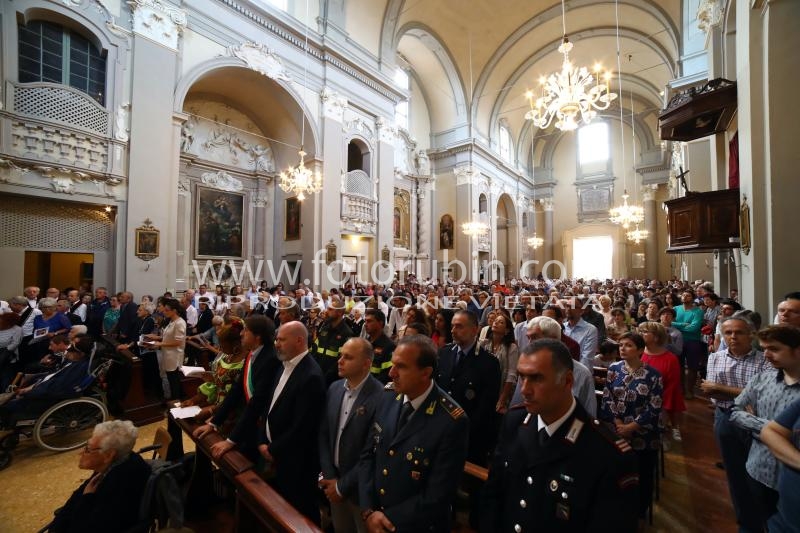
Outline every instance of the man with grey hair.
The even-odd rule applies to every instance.
[[[707,367],[707,378],[700,383],[702,391],[710,397],[715,406],[714,432],[721,455],[728,482],[729,491],[738,523],[741,531],[761,531],[761,522],[749,484],[746,464],[752,439],[749,432],[736,426],[731,419],[732,410],[735,398],[742,392],[749,381],[762,371],[770,367],[763,353],[754,349],[752,343],[754,329],[751,321],[743,316],[731,317],[722,320],[721,329],[727,348],[709,355]]]
[[[609,529],[611,519],[614,529],[621,531],[635,531],[637,522],[635,503],[638,499],[638,478],[636,458],[629,445],[587,414],[572,394],[573,375],[571,354],[564,344],[554,339],[538,339],[521,351],[518,366],[518,376],[522,386],[523,404],[512,407],[506,415],[484,490],[480,531],[600,531]],[[609,509],[614,509],[614,519],[609,518]]]
[[[572,368],[573,372],[573,385],[572,390],[573,394],[591,417],[596,418],[597,402],[595,395],[594,379],[591,371],[584,366],[581,362],[573,360]],[[528,339],[532,342],[544,338],[560,341],[562,333],[561,326],[556,320],[549,317],[542,316],[531,319],[528,323]],[[521,384],[518,379],[516,390],[510,405],[517,405],[523,401]]]
[[[374,354],[372,344],[364,338],[351,338],[341,347],[338,365],[338,373],[341,379],[333,383],[328,389],[326,401],[326,412],[322,419],[319,443],[320,462],[323,478],[319,483],[331,505],[331,512],[334,529],[337,533],[366,533],[366,524],[361,518],[358,502],[358,463],[360,454],[372,425],[376,408],[383,390],[383,384],[370,374]]]
[[[81,531],[126,531],[139,522],[139,509],[146,484],[151,472],[150,468],[138,454],[131,453],[137,439],[137,430],[131,421],[114,420],[98,424],[79,457],[79,468],[93,471],[92,475],[74,492],[63,507],[55,511],[55,518],[45,529],[52,532]]]
[[[23,293],[28,302],[29,306],[33,308],[37,307],[38,298],[40,293],[40,288],[36,286],[29,286],[24,289]]]

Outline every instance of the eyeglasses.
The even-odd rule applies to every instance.
[[[98,447],[94,448],[90,448],[88,444],[82,448],[82,453],[86,454],[90,454],[98,451],[102,451],[102,448]]]

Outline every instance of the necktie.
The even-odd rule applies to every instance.
[[[459,348],[456,353],[455,367],[456,366],[458,366],[462,360],[464,356],[465,355],[463,351]]]
[[[411,402],[406,401],[401,409],[400,414],[398,421],[397,431],[399,432],[404,426],[407,422],[412,413],[413,413],[414,409]]]
[[[544,447],[547,443],[550,437],[548,433],[547,432],[546,428],[542,428],[538,431],[538,435],[539,445]]]

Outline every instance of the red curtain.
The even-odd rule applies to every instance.
[[[738,135],[738,131],[729,142],[729,167],[728,188],[738,188],[740,180],[739,177],[739,158]]]

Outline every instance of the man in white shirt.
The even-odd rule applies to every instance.
[[[193,299],[192,304],[195,309],[199,308],[199,297],[205,297],[209,298],[209,307],[214,310],[215,306],[215,295],[207,291],[207,285],[201,284],[198,289],[197,293],[194,295]]]
[[[181,305],[185,308],[186,316],[187,332],[190,332],[190,334],[194,334],[198,319],[198,313],[197,308],[192,305],[192,301],[191,296],[185,293],[181,300]]]
[[[78,289],[69,290],[67,297],[69,304],[69,313],[73,314],[80,318],[82,324],[86,322],[87,310],[87,306],[82,303]]]
[[[40,288],[36,286],[29,286],[24,289],[23,293],[28,301],[30,307],[35,308],[37,307],[38,297],[40,293]]]
[[[308,356],[308,331],[300,321],[292,321],[281,325],[276,334],[275,347],[283,368],[279,378],[271,391],[264,416],[265,423],[260,429],[258,451],[265,460],[268,471],[274,473],[270,482],[283,497],[300,512],[316,524],[320,523],[319,507],[316,498],[318,491],[318,476],[320,471],[318,447],[318,433],[325,402],[326,384],[321,369],[314,359]]]

